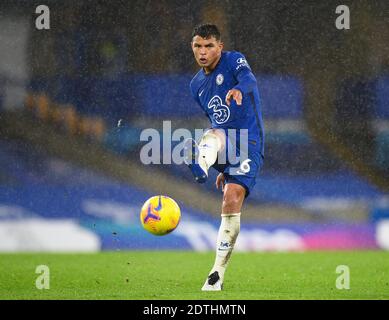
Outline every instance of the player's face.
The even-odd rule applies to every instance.
[[[207,73],[213,70],[216,66],[220,58],[223,47],[223,42],[219,41],[214,37],[211,37],[207,39],[203,38],[200,36],[195,36],[192,40],[192,49],[196,60],[200,67],[204,68]]]

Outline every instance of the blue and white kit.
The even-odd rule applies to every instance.
[[[256,80],[246,59],[241,53],[234,51],[223,51],[217,65],[214,70],[207,75],[202,69],[195,75],[190,84],[190,90],[195,100],[201,107],[211,122],[211,127],[217,129],[223,129],[228,137],[228,129],[235,129],[237,134],[235,139],[231,139],[227,138],[227,145],[235,145],[236,155],[240,161],[235,164],[228,161],[222,165],[219,160],[212,166],[217,170],[225,174],[226,183],[236,183],[242,185],[246,190],[246,198],[255,184],[257,174],[263,165],[264,155],[264,129],[261,108],[261,102]],[[236,89],[241,91],[243,97],[241,105],[237,105],[235,100],[231,100],[229,107],[225,102],[225,98],[229,90]],[[247,133],[248,146],[247,154],[240,151],[240,138],[241,134]]]

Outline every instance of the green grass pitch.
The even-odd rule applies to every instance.
[[[214,258],[214,252],[202,253],[179,251],[122,251],[93,254],[0,254],[0,299],[152,299],[208,299],[212,300],[267,299],[389,299],[389,252],[373,251],[337,252],[273,253],[234,253],[225,277],[224,290],[220,292],[201,292],[201,288]],[[50,289],[38,290],[35,285],[38,276],[35,272],[38,265],[48,265],[50,273]],[[336,278],[342,275],[335,272],[338,265],[347,265],[350,271],[350,289],[336,289]]]

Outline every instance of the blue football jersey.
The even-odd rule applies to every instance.
[[[190,84],[191,92],[195,100],[201,107],[208,117],[211,123],[212,128],[231,129],[247,129],[249,142],[256,145],[263,156],[264,154],[264,131],[261,108],[261,102],[256,80],[245,57],[241,53],[234,51],[224,51],[217,65],[213,71],[206,75],[203,68],[195,75]],[[227,92],[234,88],[240,90],[243,97],[241,106],[236,104],[235,100],[231,100],[230,107],[226,104],[225,99]]]

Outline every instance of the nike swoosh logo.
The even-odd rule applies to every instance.
[[[199,97],[201,97],[202,93],[203,93],[204,89],[199,93]]]

